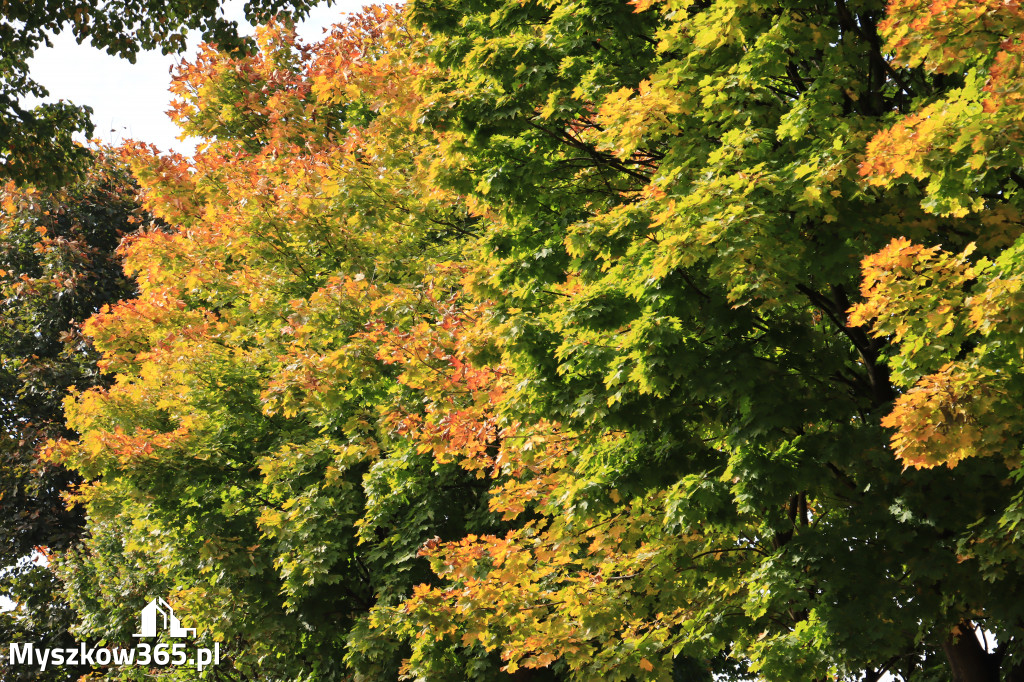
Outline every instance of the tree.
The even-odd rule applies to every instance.
[[[115,383],[75,395],[68,417],[80,434],[49,452],[91,480],[76,497],[89,510],[90,542],[60,560],[82,635],[120,641],[143,598],[163,593],[205,636],[225,641],[232,674],[264,679],[689,680],[729,679],[1018,681],[1024,663],[1020,536],[1020,246],[1016,6],[997,3],[848,1],[820,3],[562,0],[506,3],[423,0],[410,6],[411,28],[384,9],[356,17],[314,50],[303,49],[280,25],[263,30],[260,54],[238,59],[208,51],[178,79],[180,121],[211,139],[193,161],[136,150],[133,163],[153,211],[174,227],[141,235],[125,251],[140,297],[103,310],[85,325]]]
[[[89,540],[58,560],[69,600],[81,615],[78,636],[128,643],[136,614],[149,598],[163,595],[206,642],[221,641],[225,660],[213,677],[285,680],[395,679],[406,649],[374,629],[369,610],[376,604],[396,605],[433,574],[417,550],[430,538],[461,539],[472,528],[491,528],[479,479],[401,435],[416,416],[426,429],[433,421],[419,381],[398,366],[399,347],[415,347],[422,363],[451,367],[463,308],[458,294],[462,243],[473,232],[464,208],[453,194],[430,190],[426,170],[438,144],[416,124],[414,78],[432,73],[415,59],[421,37],[406,29],[395,9],[374,8],[350,17],[315,48],[303,47],[281,23],[260,29],[257,54],[235,57],[209,49],[177,76],[177,115],[186,132],[207,137],[193,161],[135,146],[128,151],[151,210],[171,227],[142,234],[125,246],[125,266],[139,281],[139,297],[104,308],[84,325],[114,381],[78,394],[68,404],[68,420],[81,435],[54,445],[49,456],[76,469],[89,481],[75,497],[88,513]],[[498,670],[500,660],[448,651],[438,663],[452,680]],[[148,674],[191,679],[191,671],[165,669]],[[139,670],[108,670],[109,679],[131,679]]]
[[[60,585],[47,566],[29,560],[33,554],[65,551],[80,540],[85,520],[81,508],[68,509],[62,496],[81,480],[72,470],[42,461],[39,451],[49,439],[72,436],[64,420],[62,404],[69,387],[83,390],[104,382],[96,366],[98,355],[77,326],[104,305],[131,296],[135,286],[124,276],[116,249],[121,239],[148,219],[136,202],[137,189],[126,166],[106,148],[90,150],[90,166],[84,178],[60,190],[17,189],[11,182],[3,188],[0,212],[0,426],[0,515],[5,520],[0,529],[0,594],[18,604],[17,611],[0,616],[4,642],[33,640],[41,645],[71,641],[67,631],[73,617],[60,595]],[[64,679],[75,671],[65,670],[56,679]]]
[[[500,651],[509,669],[554,667],[574,679],[672,679],[686,655],[714,671],[727,662],[769,680],[879,679],[886,671],[904,679],[1017,680],[1023,658],[1017,521],[1020,517],[1019,306],[1019,123],[1014,108],[1020,19],[1016,7],[992,3],[894,2],[887,17],[881,2],[572,2],[480,3],[424,0],[412,4],[411,20],[425,25],[442,75],[431,83],[421,116],[448,134],[436,177],[478,207],[486,246],[480,288],[493,302],[502,333],[503,364],[516,378],[502,408],[502,424],[557,422],[557,432],[535,431],[549,455],[521,475],[520,489],[505,484],[491,504],[528,522],[510,532],[425,547],[446,587],[420,591],[404,608],[418,628],[433,627],[467,650]],[[412,671],[429,670],[432,644],[413,644]],[[957,463],[954,468],[904,468],[905,464]],[[999,644],[979,642],[981,629],[996,635]],[[857,297],[865,257],[864,302]]]
[[[30,77],[27,63],[41,45],[50,45],[50,36],[69,29],[79,43],[88,39],[96,47],[133,62],[139,51],[161,47],[165,54],[184,49],[187,30],[200,30],[204,39],[228,50],[246,47],[247,41],[237,35],[237,23],[218,16],[218,3],[132,1],[117,3],[116,8],[100,2],[65,2],[39,3],[17,0],[4,4],[0,22],[0,137],[0,178],[40,184],[57,183],[82,170],[88,162],[89,152],[71,139],[76,132],[91,137],[93,130],[89,108],[63,102],[42,104],[30,110],[22,107],[20,100],[26,96],[47,97],[48,91]],[[262,0],[245,4],[246,20],[262,23],[279,12],[290,11],[295,18],[303,18],[315,3],[307,0],[288,2]]]

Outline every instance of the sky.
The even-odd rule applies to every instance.
[[[198,44],[198,35],[191,35],[188,50],[181,55],[163,55],[156,51],[140,53],[135,64],[109,55],[87,44],[79,45],[67,31],[52,38],[54,48],[42,48],[29,63],[31,76],[49,90],[50,95],[45,101],[65,100],[93,107],[94,136],[114,144],[130,139],[152,143],[162,150],[174,150],[189,155],[194,151],[196,140],[177,141],[178,130],[166,115],[171,99],[168,90],[173,66],[194,55]],[[322,35],[324,28],[338,21],[344,13],[357,10],[368,2],[363,0],[340,0],[329,7],[322,3],[313,9],[309,18],[298,26],[299,35],[307,42],[317,41]],[[252,34],[252,28],[243,18],[244,0],[221,2],[224,15],[239,22],[241,33]]]

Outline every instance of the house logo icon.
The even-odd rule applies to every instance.
[[[196,631],[194,628],[183,628],[179,620],[174,614],[169,604],[163,598],[154,598],[141,610],[141,631],[133,636],[137,638],[146,637],[156,637],[159,628],[167,630],[170,637],[183,637],[194,636]]]

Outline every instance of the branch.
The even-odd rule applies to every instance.
[[[566,133],[559,134],[538,124],[532,120],[527,120],[528,125],[545,134],[560,140],[572,147],[587,153],[597,166],[605,165],[627,175],[636,180],[645,184],[649,183],[650,177],[626,166],[613,156],[599,152],[590,145]]]
[[[875,406],[879,406],[892,400],[896,395],[889,380],[887,369],[878,364],[877,360],[879,348],[879,344],[860,329],[848,326],[839,315],[844,315],[850,304],[843,288],[837,285],[832,287],[833,299],[830,298],[799,283],[795,288],[805,295],[813,305],[823,312],[852,344],[857,351],[867,371],[868,383],[872,392],[872,401]]]

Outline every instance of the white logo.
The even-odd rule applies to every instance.
[[[194,636],[197,631],[193,628],[183,628],[178,618],[174,615],[173,610],[164,599],[158,597],[150,601],[141,612],[141,631],[132,636],[136,638],[147,637],[156,637],[158,629],[158,614],[163,628],[167,630],[169,636],[173,638]]]
[[[200,673],[211,666],[220,664],[221,655],[219,642],[215,642],[212,649],[204,647],[189,647],[186,643],[178,642],[172,644],[165,642],[153,644],[141,642],[132,648],[110,648],[102,646],[90,646],[83,642],[76,648],[38,648],[31,642],[11,642],[7,658],[7,665],[37,666],[41,672],[54,667],[82,665],[87,666],[138,666],[148,668],[152,666],[190,666]],[[163,598],[154,598],[141,610],[141,633],[134,634],[133,638],[157,638],[159,630],[165,630],[169,638],[184,638],[196,635],[196,629],[183,627],[168,603]],[[0,672],[0,680],[6,679]],[[0,655],[0,666],[4,657]]]

